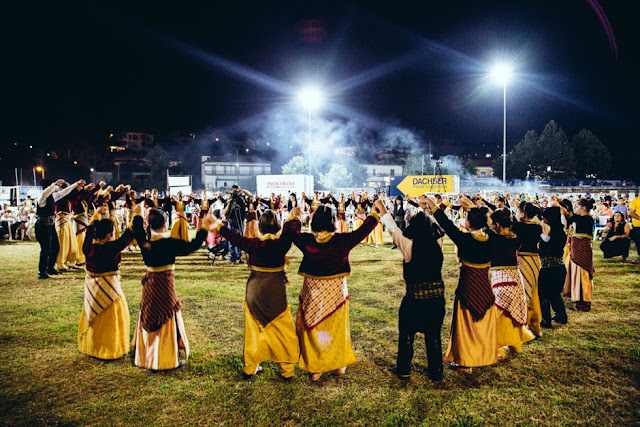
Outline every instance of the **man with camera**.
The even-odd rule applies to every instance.
[[[244,225],[246,218],[247,206],[247,202],[244,197],[244,192],[237,184],[233,184],[223,212],[228,222],[228,227],[232,230],[238,232],[240,235],[244,234]],[[241,256],[241,250],[237,247],[229,245],[230,261],[233,264],[243,263]]]

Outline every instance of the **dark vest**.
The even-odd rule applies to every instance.
[[[422,241],[414,240],[412,248],[412,258],[409,263],[403,262],[403,277],[408,287],[414,284],[429,282],[435,282],[442,281],[442,277],[441,273],[443,261],[443,255],[439,246],[435,240],[429,241]]]
[[[44,207],[37,205],[36,213],[38,217],[53,217],[55,213],[55,203],[53,195],[51,195],[46,199],[46,203]]]

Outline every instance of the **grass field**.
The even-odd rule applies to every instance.
[[[38,247],[35,243],[4,242],[0,247],[0,425],[170,425],[193,424],[216,425],[454,425],[640,425],[640,285],[638,257],[632,244],[632,263],[603,259],[596,243],[595,297],[591,313],[569,312],[569,324],[544,333],[544,337],[524,345],[524,353],[492,367],[473,369],[473,373],[445,370],[445,382],[434,384],[427,379],[424,340],[417,339],[412,380],[404,384],[387,371],[395,364],[398,310],[404,290],[400,252],[382,248],[358,247],[351,254],[352,275],[348,280],[351,296],[351,335],[359,362],[351,366],[344,377],[326,375],[316,384],[298,368],[293,382],[283,383],[273,362],[264,364],[265,373],[248,382],[241,379],[241,354],[243,334],[243,302],[247,268],[219,261],[211,268],[204,249],[177,262],[176,286],[192,351],[186,367],[167,373],[154,373],[133,367],[129,357],[107,363],[84,356],[77,351],[77,328],[83,301],[83,272],[78,270],[46,281],[36,281]],[[122,286],[128,300],[133,328],[139,309],[143,265],[139,253],[123,253]],[[444,276],[447,301],[447,314],[442,332],[444,349],[448,343],[452,302],[458,274],[453,244],[446,240]],[[295,247],[291,251],[289,300],[295,315],[302,279],[296,274],[301,255]]]

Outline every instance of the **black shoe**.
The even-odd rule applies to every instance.
[[[444,380],[443,374],[441,373],[437,374],[435,374],[433,375],[429,374],[428,377],[430,381],[435,382],[439,382]]]
[[[398,248],[395,244],[389,249],[397,249]]]
[[[553,321],[560,324],[567,324],[568,320],[565,316],[565,318],[561,318],[556,315],[551,318],[552,322]]]
[[[253,378],[257,375],[262,374],[264,371],[262,367],[260,366],[258,366],[258,367],[255,374],[251,375],[249,375],[243,372],[242,375],[244,380],[249,380]]]
[[[540,326],[541,328],[548,329],[552,329],[552,327],[551,322],[549,322],[541,321]]]
[[[57,275],[62,273],[57,270],[53,268],[48,270],[47,269],[47,273],[49,276],[53,275]]]
[[[44,273],[38,273],[38,279],[41,280],[48,279],[51,277],[48,274]]]
[[[397,369],[397,367],[396,367],[389,369],[390,372],[400,379],[404,381],[406,381],[410,380],[410,374],[404,374],[400,373]]]

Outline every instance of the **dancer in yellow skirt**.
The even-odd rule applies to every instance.
[[[465,198],[461,199],[462,207],[468,211],[465,227],[469,232],[462,232],[431,199],[425,197],[420,200],[420,207],[424,208],[428,206],[438,223],[457,246],[461,265],[459,281],[455,293],[450,341],[444,357],[445,361],[451,362],[453,368],[469,368],[490,365],[498,363],[495,299],[489,278],[489,271],[491,256],[489,235],[484,231],[488,224],[487,207],[477,207],[469,200]]]
[[[525,299],[525,292],[522,277],[518,268],[517,251],[519,244],[517,237],[511,230],[511,213],[507,208],[497,210],[491,214],[492,230],[490,234],[491,250],[491,264],[490,273],[492,286],[495,297],[497,310],[496,322],[497,334],[498,357],[505,358],[504,346],[515,353],[521,353],[523,343],[533,340],[536,336],[527,328],[527,307]]]
[[[78,331],[78,345],[80,352],[96,358],[108,360],[117,359],[129,353],[129,313],[127,301],[121,287],[119,270],[120,252],[133,241],[133,232],[128,228],[117,241],[114,237],[114,224],[108,219],[95,220],[87,229],[83,250],[86,257],[86,271],[84,291],[84,303]],[[106,208],[100,208],[105,216],[109,214]]]
[[[335,218],[332,208],[321,204],[315,212],[311,224],[311,233],[296,234],[293,238],[293,242],[304,254],[298,273],[304,277],[296,323],[301,352],[298,367],[312,374],[312,380],[317,381],[324,372],[335,370],[344,375],[347,366],[357,361],[352,348],[349,327],[348,292],[346,278],[350,273],[349,252],[370,233],[379,221],[379,214],[375,211],[367,218],[359,229],[349,233],[335,233]]]
[[[336,208],[336,233],[345,233],[349,231],[346,216],[346,207],[351,204],[351,198],[345,201],[344,194],[340,194],[340,200],[336,200],[332,195],[331,201]]]
[[[569,244],[570,250],[564,292],[564,296],[570,296],[571,300],[575,302],[575,309],[579,311],[583,311],[587,312],[591,310],[591,302],[594,290],[593,278],[594,274],[592,239],[592,232],[594,225],[594,220],[589,213],[593,207],[594,203],[593,199],[580,199],[575,214],[562,209],[568,224],[575,224],[575,233],[569,237]]]
[[[280,231],[280,226],[275,212],[269,209],[262,214],[259,226],[261,237],[247,238],[224,226],[219,221],[210,231],[220,234],[233,245],[248,253],[250,274],[247,283],[245,302],[245,328],[243,358],[243,373],[246,380],[263,371],[260,364],[268,359],[278,363],[281,377],[289,380],[294,374],[294,365],[298,360],[300,352],[299,345],[286,295],[286,287],[289,283],[284,270],[289,263],[285,255],[290,250],[292,233],[299,233],[301,225],[299,220],[300,208],[295,207],[290,214],[289,220],[285,223],[281,237],[277,237]]]
[[[78,193],[78,187],[81,188],[85,185],[85,180],[81,180],[71,185],[64,183],[62,189],[73,188],[66,195],[55,202],[55,208],[56,212],[55,219],[55,226],[60,248],[56,258],[55,269],[58,271],[64,271],[75,266],[78,256],[79,251],[77,239],[73,228],[72,219],[72,208],[71,201],[77,197]]]
[[[142,217],[136,215],[133,225],[134,235],[139,245],[147,271],[142,281],[143,288],[139,315],[131,346],[135,348],[134,364],[139,367],[154,370],[170,370],[184,365],[187,361],[179,359],[179,350],[183,349],[187,359],[189,355],[189,343],[187,338],[181,313],[181,305],[175,291],[175,257],[187,255],[195,251],[201,246],[207,235],[207,231],[212,221],[211,216],[206,217],[193,240],[189,242],[168,237],[167,221],[163,212],[155,208],[149,212],[148,219],[150,239],[145,231]]]
[[[528,328],[537,336],[541,336],[541,328],[540,324],[542,317],[538,287],[538,280],[541,267],[539,252],[539,243],[542,232],[542,226],[535,220],[540,218],[542,214],[542,210],[529,202],[523,202],[520,206],[519,210],[520,214],[520,221],[513,224],[513,231],[516,235],[520,244],[518,250],[518,264],[524,283],[527,307]]]
[[[72,209],[74,213],[75,230],[78,248],[83,248],[84,244],[87,227],[89,226],[88,207],[88,203],[93,199],[96,191],[100,188],[94,184],[90,184],[83,187],[75,199],[72,203]],[[76,265],[80,266],[84,265],[86,261],[84,251],[79,249],[78,259]]]
[[[175,215],[174,221],[171,227],[171,238],[178,239],[185,241],[189,241],[188,232],[188,222],[186,216],[186,206],[189,202],[187,197],[186,201],[180,191],[177,195],[177,198],[173,199],[171,202],[175,209],[174,213]]]

